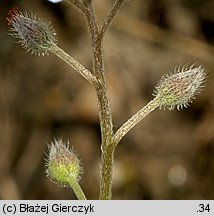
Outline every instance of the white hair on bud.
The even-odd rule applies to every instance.
[[[154,92],[153,95],[158,99],[160,108],[172,110],[176,108],[179,110],[183,108],[188,106],[199,92],[202,90],[204,81],[205,81],[206,77],[206,73],[203,67],[201,66],[195,66],[195,64],[190,66],[186,65],[177,67],[176,66],[173,73],[162,76],[161,80],[160,81],[156,87]]]

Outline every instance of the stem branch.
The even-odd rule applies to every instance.
[[[64,61],[75,70],[79,73],[87,80],[92,84],[95,86],[96,86],[98,82],[96,78],[93,74],[77,61],[64,51],[56,45],[52,45],[51,49],[50,50],[51,52]]]
[[[112,8],[106,17],[103,23],[100,28],[98,36],[99,40],[102,41],[102,40],[104,36],[104,35],[113,21],[113,20],[118,13],[123,4],[126,0],[116,0]]]
[[[125,135],[138,123],[144,118],[151,112],[159,106],[158,100],[155,98],[152,100],[144,107],[136,113],[120,127],[115,134],[113,140],[114,146],[116,146]]]

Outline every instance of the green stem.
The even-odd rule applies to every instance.
[[[101,171],[100,190],[100,194],[99,199],[102,200],[110,200],[112,197],[112,180],[113,170],[114,154],[115,146],[114,148],[113,144],[111,140],[110,144],[104,147],[103,147],[102,151],[101,164]]]
[[[101,135],[102,139],[101,148],[102,153],[101,156],[101,169],[100,190],[100,194],[99,199],[111,199],[112,180],[113,166],[113,158],[114,148],[112,144],[113,132],[112,113],[111,115],[110,101],[108,97],[107,89],[106,84],[104,73],[104,64],[102,51],[102,47],[97,46],[94,55],[95,68],[97,76],[98,82],[99,80],[100,85],[97,86],[96,91],[98,102],[99,111],[99,115],[101,131]]]
[[[70,187],[72,188],[75,194],[79,201],[80,200],[87,200],[87,199],[82,189],[77,180],[71,177],[69,180]]]

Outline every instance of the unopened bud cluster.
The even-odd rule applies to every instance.
[[[27,12],[23,13],[17,10],[12,9],[8,14],[7,20],[10,27],[10,35],[18,39],[18,42],[20,42],[23,48],[24,48],[32,54],[44,55],[48,53],[48,52],[54,43],[55,45],[57,41],[56,34],[53,28],[50,23],[48,23],[39,18],[36,18],[35,14],[32,13],[28,14]]]
[[[194,99],[195,95],[199,93],[201,90],[203,86],[202,84],[204,83],[206,76],[205,69],[200,66],[196,67],[195,68],[193,64],[190,68],[185,66],[177,71],[176,69],[173,74],[163,76],[156,88],[153,95],[155,96],[159,104],[159,107],[162,108],[172,110],[175,108],[179,109],[178,110],[188,106],[190,102]]]
[[[46,170],[47,174],[50,178],[50,179],[56,183],[61,186],[69,186],[71,180],[74,181],[78,181],[80,178],[81,171],[80,162],[76,154],[68,147],[68,143],[66,144],[60,139],[58,140],[54,140],[51,144],[49,151],[48,157],[46,161]]]

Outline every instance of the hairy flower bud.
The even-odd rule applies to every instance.
[[[204,70],[201,66],[196,67],[195,68],[193,64],[191,67],[184,66],[183,68],[179,68],[177,72],[176,68],[173,74],[171,74],[163,76],[156,88],[153,95],[155,96],[159,104],[159,107],[162,108],[172,110],[175,108],[179,109],[178,110],[188,106],[190,102],[194,99],[195,95],[199,93],[201,90],[203,86],[202,85],[205,80],[206,76],[206,74]]]
[[[80,164],[80,162],[76,154],[68,147],[68,143],[66,144],[60,139],[58,140],[54,140],[51,144],[46,165],[46,172],[47,174],[50,178],[52,180],[56,183],[61,186],[67,186],[70,184],[71,180],[77,181],[80,179],[80,175],[82,171]]]
[[[32,13],[28,14],[27,12],[21,13],[23,12],[18,11],[18,9],[12,9],[8,14],[7,20],[10,27],[10,35],[18,39],[18,42],[20,42],[23,48],[24,48],[32,54],[44,55],[47,54],[51,47],[51,46],[57,42],[56,35],[56,34],[52,26],[48,23],[39,18],[36,18],[35,14]]]

